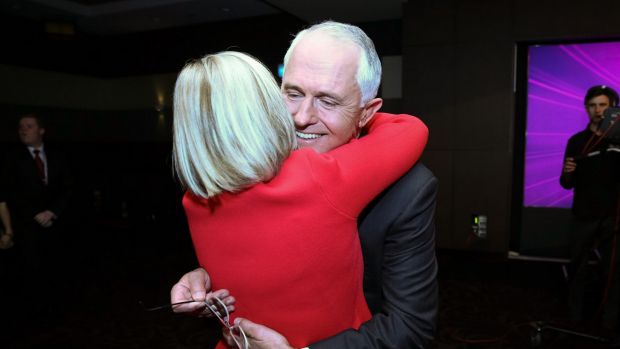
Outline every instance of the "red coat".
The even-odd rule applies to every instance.
[[[356,328],[371,317],[363,295],[363,262],[357,230],[357,217],[364,207],[378,194],[407,171],[420,157],[427,141],[428,131],[424,124],[416,117],[378,113],[368,127],[368,135],[324,154],[319,154],[308,148],[294,151],[284,163],[277,177],[236,194],[225,193],[207,201],[186,193],[183,201],[200,266],[207,270],[211,277],[213,289],[228,288],[236,299],[236,311],[230,316],[241,316],[274,329],[284,335],[293,347],[302,347],[350,328]]]

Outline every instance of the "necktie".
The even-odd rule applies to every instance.
[[[35,150],[33,151],[35,155],[34,159],[37,170],[37,172],[39,176],[42,181],[45,181],[45,166],[39,154],[41,150]]]

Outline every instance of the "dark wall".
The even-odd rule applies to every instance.
[[[145,142],[158,142],[169,143],[171,139],[172,110],[168,109],[158,112],[154,110],[113,110],[109,111],[93,110],[81,110],[51,107],[4,105],[0,104],[2,111],[2,117],[0,117],[0,142],[17,142],[17,125],[20,116],[29,113],[36,113],[44,119],[46,131],[45,137],[47,141],[62,143],[80,142],[101,143],[119,143],[130,142],[134,143]]]
[[[61,151],[68,159],[67,163],[73,176],[72,221],[76,222],[94,215],[100,215],[102,219],[108,218],[112,221],[123,219],[147,220],[154,218],[179,219],[181,191],[173,176],[172,168],[171,121],[169,117],[161,119],[156,112],[144,111],[88,111],[2,105],[4,115],[0,129],[0,159],[4,159],[5,153],[22,146],[17,137],[17,124],[20,115],[33,112],[41,116],[46,130],[44,145]],[[0,174],[5,164],[0,161]]]
[[[247,52],[257,57],[276,73],[275,69],[281,63],[287,48],[295,33],[309,25],[288,14],[271,15],[232,21],[227,21],[120,35],[100,36],[78,33],[71,35],[48,34],[45,30],[45,22],[31,20],[0,14],[0,38],[4,52],[0,57],[0,64],[14,65],[60,72],[100,77],[120,77],[178,72],[189,59],[201,57],[208,53],[231,49]],[[380,56],[401,54],[402,32],[400,19],[359,24],[374,41]]]
[[[515,44],[520,41],[570,39],[588,39],[620,36],[617,15],[620,11],[620,1],[608,0],[591,3],[581,1],[491,0],[453,0],[441,1],[421,0],[408,2],[405,6],[403,21],[403,109],[421,116],[431,130],[431,136],[424,160],[441,181],[437,215],[438,247],[507,252],[510,237],[513,173],[519,169],[513,167],[515,120],[526,116],[515,114]],[[470,221],[472,213],[488,214],[488,237],[484,240],[470,240]]]
[[[255,55],[271,68],[275,68],[281,61],[292,35],[304,26],[304,23],[289,15],[271,15],[236,21],[230,21],[122,35],[98,36],[77,33],[73,35],[53,35],[45,32],[45,21],[35,21],[9,16],[0,16],[0,39],[2,40],[3,54],[0,58],[0,63],[82,75],[102,77],[116,77],[178,72],[187,60],[200,57],[208,53],[231,49],[241,50]]]

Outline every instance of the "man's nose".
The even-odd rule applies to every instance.
[[[295,124],[298,127],[304,127],[308,125],[312,124],[316,122],[316,109],[313,102],[313,98],[306,98],[301,104],[298,109],[296,113],[293,115]]]

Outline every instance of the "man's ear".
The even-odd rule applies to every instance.
[[[43,136],[45,134],[45,130],[44,128],[40,128],[39,132],[40,136]]]
[[[361,128],[365,126],[374,116],[381,107],[384,101],[380,98],[374,98],[368,102],[364,105],[361,117],[358,126]]]

